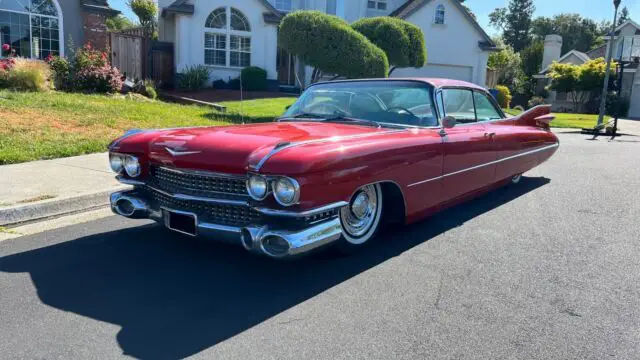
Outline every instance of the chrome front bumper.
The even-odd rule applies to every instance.
[[[338,216],[310,223],[306,228],[294,230],[279,227],[276,220],[269,224],[238,227],[201,222],[196,218],[197,236],[241,245],[249,251],[277,258],[284,258],[303,254],[317,248],[331,243],[339,239],[342,235],[342,229]],[[151,219],[165,225],[165,221],[162,209],[152,209],[146,200],[134,191],[123,191],[114,193],[110,197],[111,208],[114,213],[128,218],[139,219]],[[287,212],[269,211],[264,209],[257,210],[276,217],[280,216],[284,218],[293,216],[297,213]],[[310,212],[299,213],[302,217],[313,213],[326,211],[327,206]],[[343,204],[333,204],[333,209]],[[167,209],[178,211],[182,209]]]

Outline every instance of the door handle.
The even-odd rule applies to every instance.
[[[492,133],[485,133],[484,136],[487,137],[492,137],[496,135],[494,132],[490,132]]]

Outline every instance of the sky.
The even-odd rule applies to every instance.
[[[577,13],[584,17],[593,19],[598,22],[602,20],[613,20],[613,0],[534,0],[536,11],[533,17],[542,16],[551,16],[562,13]],[[480,24],[489,34],[493,35],[497,33],[497,30],[489,26],[489,20],[488,16],[496,7],[503,7],[508,5],[509,0],[466,0],[466,3],[476,15]],[[621,8],[626,5],[629,8],[632,19],[640,19],[640,0],[622,0]],[[110,5],[114,8],[123,12],[125,16],[135,20],[135,15],[130,11],[126,5],[127,0],[109,0]]]

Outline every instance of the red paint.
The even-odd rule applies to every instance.
[[[292,122],[150,131],[130,136],[115,142],[111,151],[139,154],[145,167],[150,163],[158,163],[179,168],[204,170],[225,173],[246,174],[278,145],[325,139],[326,141],[310,142],[283,149],[267,160],[259,171],[263,174],[292,176],[297,179],[301,187],[300,203],[289,210],[306,210],[338,201],[348,201],[355,190],[364,185],[377,182],[391,182],[400,187],[405,199],[407,222],[413,222],[444,207],[458,202],[501,183],[513,176],[531,169],[549,158],[557,147],[519,157],[523,153],[558,143],[555,135],[548,131],[549,107],[541,106],[519,116],[498,121],[457,126],[446,130],[446,137],[440,134],[441,128],[429,128],[396,130],[346,124],[307,122]],[[481,89],[475,85],[452,80],[426,79],[422,80],[438,87],[462,86],[468,88]],[[197,154],[172,157],[164,147],[188,151],[201,151]],[[266,202],[268,206],[279,207],[272,202]],[[484,165],[472,170],[467,169]],[[463,170],[460,174],[451,174]]]

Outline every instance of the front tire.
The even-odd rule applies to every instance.
[[[357,190],[349,201],[349,205],[341,209],[339,213],[343,234],[338,243],[337,248],[340,252],[348,254],[358,250],[371,241],[377,234],[381,226],[382,222],[383,193],[380,184],[373,184],[364,186]]]

